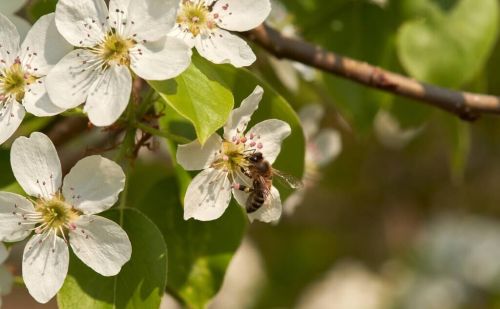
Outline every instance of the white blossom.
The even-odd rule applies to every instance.
[[[21,18],[14,14],[18,11],[24,6],[27,1],[25,0],[2,0],[0,3],[0,13],[5,15],[16,27],[20,34],[21,38],[24,38],[28,32],[31,26],[25,19]]]
[[[54,14],[45,15],[38,20],[29,31],[23,43],[20,45],[20,36],[14,25],[4,16],[0,14],[0,27],[2,35],[0,39],[0,144],[4,142],[11,137],[20,125],[27,111],[37,116],[53,116],[65,110],[54,105],[48,97],[45,87],[45,81],[47,73],[64,55],[68,51],[70,46],[57,32],[54,21]]]
[[[110,208],[117,201],[119,193],[124,189],[125,176],[120,166],[113,162],[100,156],[91,156],[80,160],[62,180],[61,166],[55,147],[46,135],[34,132],[29,138],[21,137],[15,140],[11,149],[11,163],[14,174],[18,182],[30,198],[7,192],[0,192],[0,240],[11,242],[22,240],[34,232],[25,247],[23,257],[23,279],[31,295],[39,302],[46,303],[56,294],[61,287],[67,274],[69,259],[68,243],[78,258],[95,271],[104,276],[112,276],[118,274],[122,266],[131,258],[131,244],[125,231],[116,223],[108,219],[94,215]]]
[[[173,27],[178,6],[177,0],[143,0],[139,1],[121,0],[111,0],[109,4],[109,12],[104,0],[60,0],[56,8],[56,25],[61,34],[73,45],[78,48],[68,54],[56,65],[47,78],[47,91],[56,105],[66,108],[73,108],[85,102],[84,110],[88,113],[90,121],[97,126],[108,126],[115,122],[124,111],[129,102],[132,85],[132,72],[142,78],[148,80],[164,80],[177,76],[189,66],[191,57],[191,50],[181,39],[167,37],[167,32]]]
[[[241,206],[245,206],[249,194],[236,189],[236,185],[242,185],[252,188],[252,180],[242,172],[242,168],[248,168],[248,162],[246,158],[250,153],[258,152],[262,153],[264,159],[271,164],[275,161],[281,149],[281,143],[291,132],[291,128],[286,122],[275,119],[266,120],[257,124],[250,129],[246,130],[252,114],[258,107],[263,95],[263,89],[258,86],[251,95],[242,102],[240,107],[233,110],[224,128],[224,133],[222,138],[217,134],[213,134],[202,146],[197,140],[185,145],[180,145],[177,151],[177,162],[187,170],[202,170],[192,181],[187,190],[184,201],[184,219],[193,218],[204,221],[214,220],[222,216],[231,199],[231,192]],[[248,214],[250,221],[255,219],[265,222],[277,221],[281,215],[282,207],[278,190],[273,186],[264,204],[259,210]]]
[[[418,127],[408,128],[402,128],[402,127],[397,118],[396,118],[389,112],[385,110],[380,110],[377,114],[374,121],[374,132],[379,142],[388,148],[395,149],[401,149],[406,146],[419,135],[422,133],[425,128],[425,124]]]
[[[368,269],[364,265],[354,261],[345,261],[337,264],[321,278],[306,288],[304,293],[299,298],[299,300],[295,307],[299,309],[318,309],[327,308],[350,309],[373,309],[392,308],[390,301],[392,298],[396,287],[392,286],[390,281],[383,276]],[[425,306],[417,307],[418,308],[430,308]]]
[[[300,110],[299,114],[306,142],[305,171],[303,179],[304,186],[293,193],[288,197],[284,203],[286,213],[291,215],[302,202],[306,192],[317,184],[321,176],[320,169],[328,164],[336,158],[340,153],[342,149],[342,142],[339,132],[330,128],[320,129],[320,123],[324,113],[323,107],[318,104],[310,104]]]
[[[268,16],[271,10],[270,0],[180,0],[180,9],[177,16],[176,25],[169,35],[181,38],[191,47],[195,47],[200,55],[216,64],[229,63],[236,67],[250,66],[256,60],[256,56],[245,41],[228,31],[242,32],[250,30],[256,27],[263,22]]]

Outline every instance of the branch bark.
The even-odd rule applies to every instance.
[[[283,36],[281,33],[267,25],[263,24],[245,34],[249,39],[259,45],[277,58],[293,60],[339,76],[367,86],[420,101],[454,114],[465,120],[470,121],[477,119],[482,114],[500,114],[500,97],[496,96],[457,91],[417,81],[408,77],[356,60],[326,50],[310,43],[293,38]]]

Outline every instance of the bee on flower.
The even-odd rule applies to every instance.
[[[291,128],[286,122],[276,119],[271,119],[260,122],[248,130],[247,129],[252,114],[256,111],[263,95],[263,89],[258,86],[251,95],[242,102],[239,108],[234,109],[224,127],[223,138],[214,133],[203,146],[197,141],[177,147],[177,160],[180,165],[187,170],[202,170],[192,181],[187,190],[184,201],[184,216],[185,220],[192,218],[203,221],[215,220],[220,217],[228,206],[233,195],[241,206],[246,207],[249,219],[270,222],[278,220],[283,212],[279,192],[272,184],[263,197],[263,205],[259,205],[258,209],[249,209],[248,203],[251,192],[255,189],[253,180],[250,173],[251,158],[264,159],[270,165],[275,161],[280,151],[283,140],[291,134]],[[241,190],[243,186],[249,190]]]
[[[113,276],[119,273],[121,268],[131,258],[131,244],[126,233],[117,223],[95,214],[105,211],[115,204],[120,193],[124,188],[125,176],[120,166],[113,162],[100,156],[90,156],[79,161],[63,179],[60,162],[55,147],[47,136],[41,133],[33,133],[29,138],[21,137],[14,141],[11,151],[11,163],[15,178],[30,198],[7,192],[0,192],[0,241],[13,242],[22,240],[33,234],[27,243],[23,255],[22,272],[24,281],[29,292],[38,302],[46,303],[56,294],[61,287],[68,272],[69,256],[68,244],[72,249],[76,256],[96,272],[104,276]]]

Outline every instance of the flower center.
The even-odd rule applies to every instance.
[[[228,141],[224,141],[219,152],[220,154],[215,162],[212,163],[212,167],[218,169],[222,169],[226,170],[230,172],[237,172],[241,170],[241,168],[245,168],[248,164],[244,153],[245,149],[245,145],[242,143],[236,144]]]
[[[0,73],[0,85],[1,93],[6,97],[10,96],[14,97],[17,101],[21,102],[24,97],[25,91],[25,86],[26,86],[32,83],[36,80],[36,77],[24,72],[23,68],[18,60],[10,67],[4,70],[4,72]]]
[[[95,52],[100,55],[103,61],[107,64],[117,64],[129,66],[130,62],[130,57],[129,50],[135,46],[136,42],[131,39],[125,39],[118,34],[112,32],[105,36],[104,40],[99,46],[95,48]]]
[[[210,15],[210,9],[205,5],[203,1],[183,0],[177,18],[177,22],[184,31],[189,32],[194,36],[208,32],[216,27],[216,24],[214,20]]]
[[[36,210],[41,217],[40,224],[37,229],[37,233],[41,233],[48,229],[52,230],[56,232],[64,233],[68,229],[72,229],[72,222],[76,220],[80,214],[75,210],[60,197],[55,197],[52,199],[47,201],[43,200],[38,201],[36,205]]]

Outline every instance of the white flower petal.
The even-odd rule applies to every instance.
[[[14,24],[4,15],[0,14],[0,32],[2,35],[0,39],[0,69],[6,66],[9,67],[12,65],[19,52],[20,38],[19,34]]]
[[[2,266],[0,268],[0,295],[5,295],[9,294],[12,288],[13,283],[14,279],[12,274],[6,267]],[[1,306],[1,300],[0,302],[0,308]]]
[[[92,47],[98,44],[104,37],[107,31],[107,22],[108,10],[104,0],[59,0],[55,12],[55,17],[57,28],[63,37],[74,46],[81,47]]]
[[[54,105],[50,99],[46,90],[45,83],[45,78],[40,78],[34,83],[28,86],[27,87],[23,101],[23,105],[26,109],[26,111],[36,116],[41,117],[53,116],[62,113],[66,109]]]
[[[174,37],[180,39],[186,43],[192,49],[195,45],[196,38],[189,32],[182,31],[182,28],[181,28],[177,26],[173,28],[168,33],[168,37]]]
[[[216,23],[221,27],[228,30],[241,32],[250,30],[256,27],[265,21],[265,20],[269,15],[271,11],[271,5],[269,0],[220,0],[214,5],[213,12],[219,15]]]
[[[249,148],[262,153],[265,160],[273,164],[281,150],[281,145],[284,139],[291,134],[291,129],[287,122],[275,119],[270,119],[259,123],[249,130],[246,135],[247,139],[251,140],[255,145]],[[252,135],[255,138],[251,139]]]
[[[139,1],[135,0],[130,2],[127,11],[127,18],[128,22],[126,28],[121,32],[127,37],[134,37],[137,42],[148,41],[155,41],[163,38],[174,27],[178,8],[180,3],[179,0],[143,0]]]
[[[246,209],[246,205],[249,197],[251,195],[247,192],[241,191],[242,190],[233,189],[232,192],[235,199],[238,203],[239,205],[245,209]],[[241,185],[243,185],[249,188],[253,188],[253,183],[252,179],[251,179],[242,173],[237,173],[235,178],[235,183]]]
[[[210,168],[204,170],[194,177],[187,189],[184,201],[184,219],[187,220],[191,218],[203,221],[208,221],[217,219],[222,216],[228,206],[231,199],[231,184],[227,176],[227,172]]]
[[[11,22],[15,25],[17,29],[21,39],[25,38],[31,27],[31,25],[29,22],[22,18],[15,15],[10,15],[9,18]]]
[[[0,264],[3,264],[7,258],[9,254],[9,252],[6,247],[5,244],[1,243],[0,244]]]
[[[34,197],[38,197],[51,198],[58,191],[61,186],[62,173],[61,166],[57,152],[51,140],[45,135],[34,131],[29,138],[24,137],[20,137],[15,140],[11,148],[11,165],[15,178],[27,194]]]
[[[46,78],[46,87],[50,98],[55,105],[67,109],[73,108],[83,103],[87,98],[90,89],[97,79],[98,75],[96,71],[87,68],[92,64],[86,64],[95,59],[95,55],[90,50],[77,49],[66,55],[49,73]]]
[[[47,75],[50,69],[65,55],[71,50],[71,46],[66,41],[59,33],[56,27],[54,17],[54,13],[41,16],[30,30],[21,46],[20,59],[22,59],[23,68],[28,72],[35,76],[43,76]]]
[[[142,44],[138,44],[130,51],[131,55],[131,69],[138,75],[144,79],[149,80],[164,80],[176,77],[190,66],[192,52],[190,47],[182,40],[172,37],[164,37],[163,39],[153,42],[149,42]]]
[[[83,215],[75,223],[76,229],[69,232],[70,244],[77,257],[96,272],[104,276],[113,276],[119,273],[122,266],[130,259],[132,249],[130,241],[125,231],[116,223],[108,219],[102,217],[91,215]]]
[[[62,192],[65,200],[79,210],[86,214],[92,214],[99,213],[109,208],[115,204],[118,199],[119,193],[124,190],[125,180],[125,175],[121,167],[111,160],[96,155],[87,157],[79,161],[64,178]]]
[[[222,141],[221,137],[217,134],[213,134],[213,135],[209,137],[203,146],[196,140],[190,143],[178,146],[176,158],[178,163],[186,170],[201,170],[209,167],[213,162],[215,157],[221,149]]]
[[[8,139],[13,135],[20,125],[25,115],[25,110],[22,105],[13,99],[11,99],[4,104],[3,108],[0,108],[0,144],[4,143]]]
[[[212,62],[216,64],[222,64],[229,63],[236,67],[242,67],[249,66],[257,60],[255,55],[248,44],[242,39],[222,29],[215,29],[209,38],[201,38],[198,36],[195,42],[196,48],[200,55]]]
[[[269,57],[269,63],[282,84],[290,90],[295,93],[299,90],[300,85],[300,81],[299,76],[291,61],[287,60],[278,59],[274,57]]]
[[[285,201],[283,206],[284,210],[284,211],[287,215],[291,215],[295,212],[296,208],[302,204],[305,197],[306,190],[302,189],[298,189],[289,196]]]
[[[116,28],[120,23],[121,22],[127,21],[128,9],[131,0],[110,0],[109,3],[109,25]]]
[[[324,115],[324,109],[322,105],[318,104],[311,104],[302,108],[299,112],[299,116],[302,126],[306,140],[310,140],[313,136],[317,134],[321,120]]]
[[[53,233],[48,234],[38,234],[33,236],[28,242],[24,250],[23,257],[22,271],[24,282],[30,294],[40,303],[47,303],[50,299],[54,297],[61,287],[67,274],[69,262],[69,252],[68,247],[64,240]]]
[[[256,211],[252,213],[248,214],[248,216],[251,222],[257,220],[262,222],[269,223],[277,221],[280,219],[282,212],[282,206],[279,191],[273,186],[269,195],[265,203]]]
[[[341,139],[339,132],[333,129],[323,129],[320,133],[315,139],[313,143],[313,154],[311,159],[315,161],[312,161],[319,166],[323,166],[331,162],[334,158],[338,156],[342,148],[342,144]]]
[[[128,68],[124,66],[113,65],[104,71],[98,80],[94,84],[90,90],[84,109],[88,114],[89,119],[95,126],[108,126],[114,123],[121,115],[127,106],[129,102],[132,85],[132,79],[131,74]]]
[[[30,230],[35,225],[22,224],[23,219],[23,215],[34,212],[34,208],[31,202],[22,196],[13,193],[5,192],[0,192],[0,240],[3,241],[12,242],[19,241],[25,238],[31,233]]]
[[[261,100],[263,95],[263,90],[261,86],[257,86],[252,93],[246,98],[242,102],[239,107],[233,110],[224,128],[224,139],[231,141],[233,137],[238,136],[244,133],[250,120],[252,115],[256,111]]]

